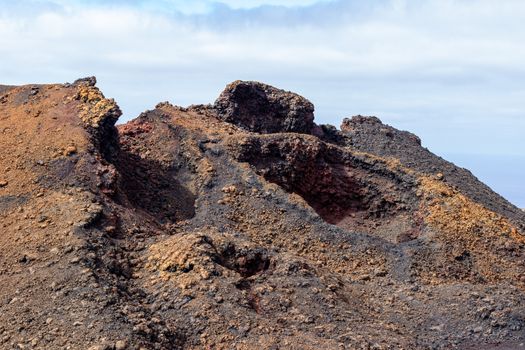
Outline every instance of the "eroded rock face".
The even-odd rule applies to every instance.
[[[229,151],[240,161],[249,163],[268,181],[277,184],[285,190],[299,195],[327,222],[349,230],[357,230],[377,235],[394,242],[417,236],[421,228],[413,214],[418,212],[420,201],[417,195],[417,176],[396,168],[387,162],[380,162],[370,156],[353,154],[340,147],[322,141],[315,137],[307,135],[298,135],[294,136],[280,134],[276,135],[252,135],[242,138],[232,138]]]
[[[345,121],[341,131],[323,125],[321,136],[311,132],[310,108],[303,98],[261,84],[234,82],[220,98],[235,117],[226,120],[219,107],[182,108],[163,103],[130,122],[114,127],[119,107],[95,87],[96,79],[86,78],[71,84],[0,88],[0,204],[0,348],[145,349],[379,349],[478,348],[479,344],[501,344],[511,348],[524,342],[525,312],[525,241],[521,227],[525,214],[491,191],[468,174],[423,149],[417,137],[383,124],[379,119],[359,116]],[[234,92],[241,84],[248,92]]]
[[[228,85],[215,102],[214,107],[217,111],[220,119],[239,126],[247,130],[262,133],[294,132],[301,133],[310,133],[314,127],[314,107],[312,103],[303,97],[294,93],[278,89],[262,83],[245,81],[237,81]]]
[[[351,141],[359,145],[369,144],[370,150],[373,146],[377,149],[384,150],[390,149],[392,155],[396,151],[391,148],[396,146],[401,149],[397,154],[401,153],[403,148],[421,146],[421,140],[415,135],[406,131],[397,130],[387,125],[383,124],[379,118],[371,116],[363,116],[359,115],[351,118],[345,118],[341,125],[341,130]],[[377,141],[380,139],[384,141],[382,143]],[[380,153],[378,151],[373,153]]]
[[[438,177],[452,186],[459,188],[461,192],[477,202],[481,203],[489,209],[513,220],[521,229],[525,230],[523,213],[479,180],[469,171],[453,164],[432,153],[427,149],[421,146],[421,139],[410,132],[398,130],[388,125],[383,124],[377,117],[356,116],[350,119],[346,118],[342,122],[340,135],[343,140],[340,143],[359,151],[370,153],[385,158],[391,157],[400,161],[405,167],[430,176]]]

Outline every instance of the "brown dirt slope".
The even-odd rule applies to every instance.
[[[113,127],[121,112],[115,102],[104,97],[91,77],[69,84],[0,88],[0,229],[0,349],[388,349],[513,348],[525,341],[525,277],[523,219],[513,206],[451,165],[427,156],[428,162],[410,160],[401,149],[409,147],[409,154],[423,154],[415,137],[406,144],[394,137],[387,147],[372,146],[384,137],[375,135],[376,120],[356,119],[339,130],[313,124],[313,106],[300,96],[251,81],[230,84],[214,105],[183,108],[163,103],[126,124]],[[386,136],[397,131],[383,126]],[[373,126],[347,126],[372,122]]]

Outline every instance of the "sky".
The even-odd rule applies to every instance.
[[[525,176],[525,30],[525,1],[518,0],[211,0],[0,0],[0,84],[71,82],[80,77],[95,75],[105,96],[115,98],[124,113],[121,121],[129,120],[164,100],[181,106],[213,102],[226,84],[237,79],[261,81],[305,96],[316,105],[316,122],[339,126],[342,119],[357,114],[378,116],[385,123],[417,134],[431,151],[470,170],[483,181],[518,206],[525,208],[525,187],[520,183]]]

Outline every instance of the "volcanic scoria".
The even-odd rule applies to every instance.
[[[184,108],[162,103],[126,124],[114,126],[121,114],[118,104],[104,96],[90,77],[71,84],[0,86],[0,349],[519,349],[525,341],[525,214],[464,170],[423,149],[419,137],[390,127],[374,117],[357,116],[343,121],[341,128],[314,123],[314,105],[302,96],[256,82],[237,81],[229,85],[214,104]]]

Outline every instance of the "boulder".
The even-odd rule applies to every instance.
[[[235,81],[227,86],[216,101],[214,107],[220,119],[227,122],[232,123],[250,131],[261,133],[276,133],[285,132],[310,133],[315,126],[314,121],[314,105],[308,100],[300,95],[273,87],[262,83],[249,81]]]

